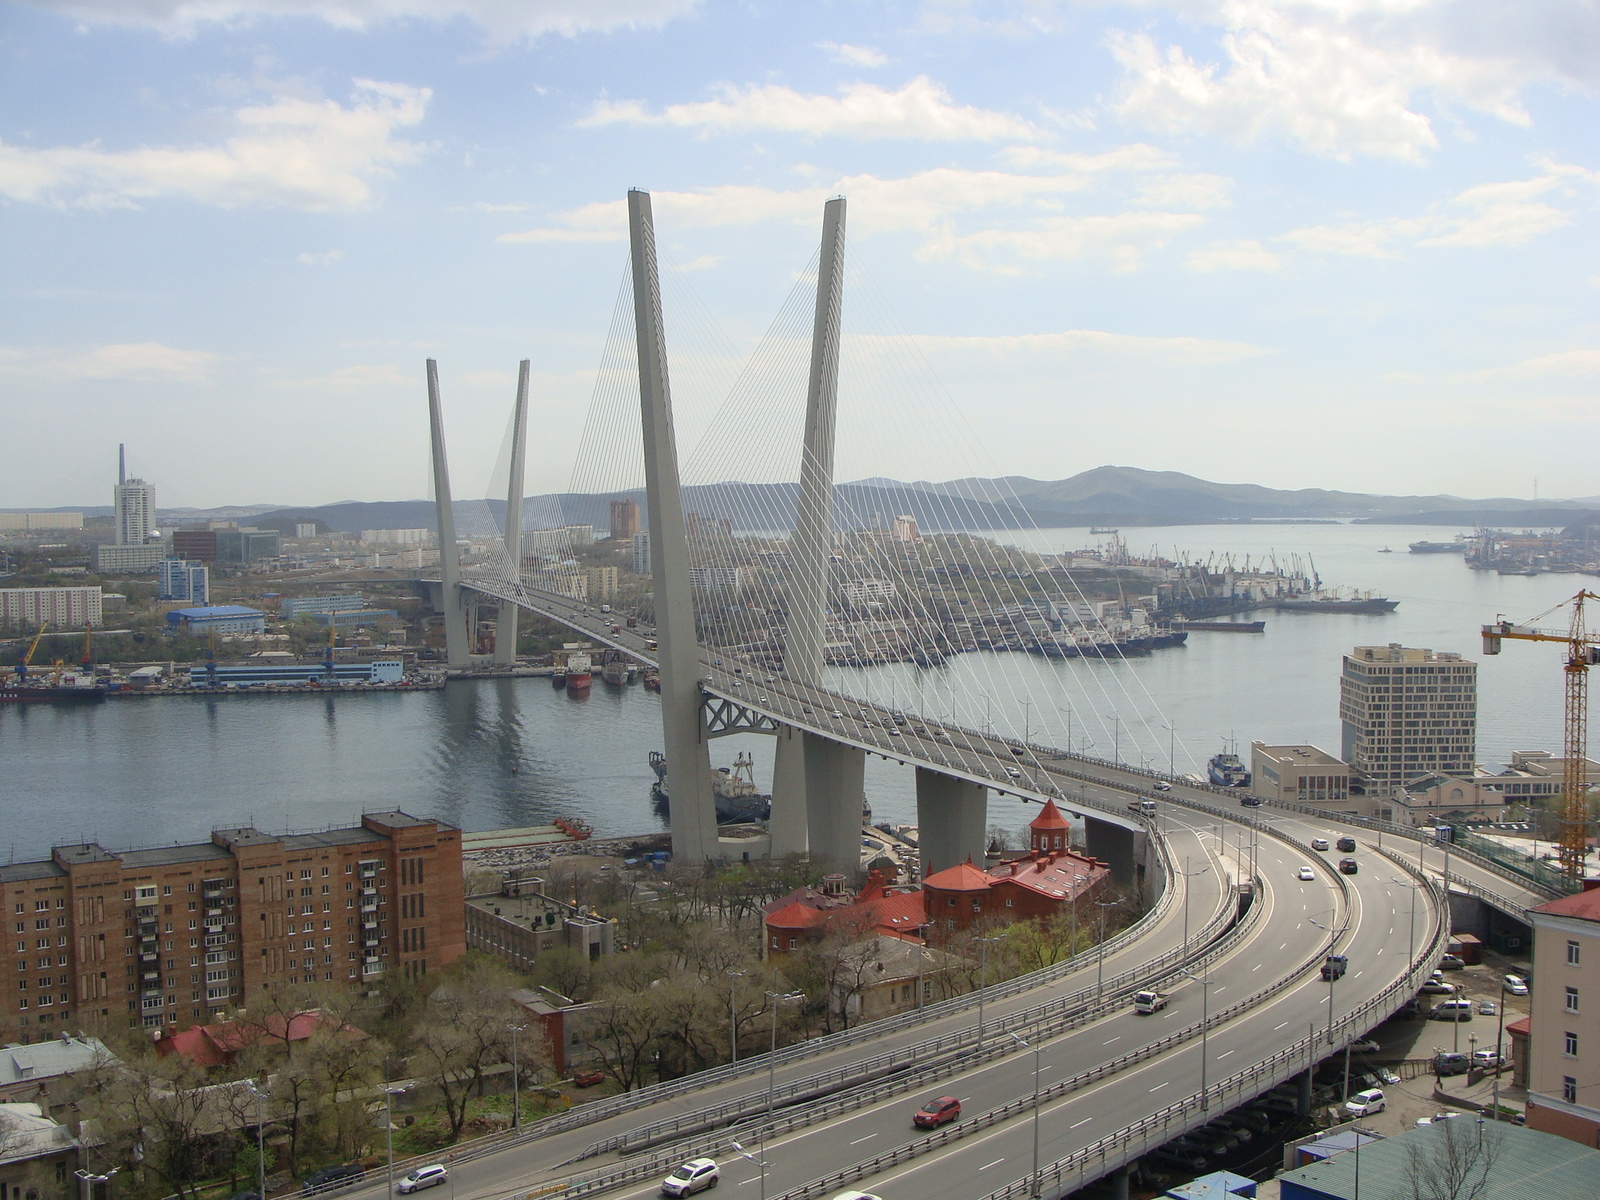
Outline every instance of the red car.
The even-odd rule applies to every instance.
[[[575,1074],[572,1078],[573,1085],[580,1087],[588,1087],[603,1083],[606,1077],[601,1071],[586,1071]]]
[[[934,1128],[959,1118],[961,1111],[961,1106],[958,1098],[951,1096],[943,1096],[930,1100],[912,1116],[914,1125],[923,1128]]]

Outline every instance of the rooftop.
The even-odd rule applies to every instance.
[[[196,619],[217,618],[231,616],[266,616],[264,612],[249,607],[232,605],[192,607],[169,610],[168,618],[176,616],[186,619]]]
[[[98,1039],[64,1036],[58,1039],[27,1045],[10,1044],[0,1050],[0,1089],[40,1080],[46,1080],[86,1069],[97,1064],[115,1061],[114,1057]]]
[[[212,842],[128,851],[119,856],[125,869],[178,864],[212,860],[231,860],[232,856],[226,848]]]
[[[1600,922],[1600,881],[1586,880],[1584,890],[1543,904],[1529,910],[1534,913],[1554,915]]]
[[[1269,745],[1259,742],[1251,742],[1252,753],[1282,764],[1348,769],[1347,764],[1337,757],[1313,745]]]
[[[12,864],[0,866],[0,884],[63,877],[68,873],[54,861],[43,861]]]

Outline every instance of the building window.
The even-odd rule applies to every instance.
[[[1569,986],[1565,988],[1565,1008],[1567,1012],[1579,1012],[1579,993],[1577,988]]]
[[[1566,944],[1566,952],[1567,956],[1566,961],[1571,965],[1578,965],[1580,962],[1580,942],[1573,940],[1569,940]]]
[[[1577,1103],[1577,1080],[1573,1077],[1568,1076],[1563,1078],[1563,1101],[1573,1104]]]
[[[1572,1057],[1576,1057],[1578,1050],[1578,1035],[1574,1032],[1569,1031],[1564,1034],[1564,1054]]]

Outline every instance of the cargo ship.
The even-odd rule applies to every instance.
[[[591,659],[587,654],[576,653],[568,656],[565,675],[565,687],[569,694],[587,691],[592,686]]]
[[[1463,537],[1451,542],[1433,542],[1424,540],[1410,543],[1408,547],[1410,553],[1417,554],[1430,554],[1451,553],[1464,554],[1468,547],[1468,539]]]
[[[1382,614],[1393,612],[1400,602],[1381,597],[1363,596],[1342,597],[1336,594],[1320,593],[1309,593],[1301,597],[1280,599],[1274,602],[1274,606],[1281,611],[1327,613]]]
[[[86,704],[104,701],[108,692],[105,687],[95,683],[77,683],[72,676],[66,676],[61,682],[36,684],[24,682],[0,685],[0,703]]]
[[[1237,754],[1223,750],[1208,761],[1208,773],[1211,784],[1223,787],[1245,787],[1250,783],[1250,774]]]
[[[711,772],[718,824],[744,823],[769,819],[771,810],[771,795],[758,792],[753,776],[753,762],[748,754],[742,753],[737,756],[733,767],[714,768]],[[670,813],[666,757],[660,751],[650,751],[648,762],[656,776],[656,783],[652,785],[651,794],[656,811],[664,816]]]

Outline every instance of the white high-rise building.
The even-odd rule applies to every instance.
[[[209,604],[209,572],[204,564],[177,559],[163,559],[157,565],[159,596],[161,600],[180,601],[198,605]]]
[[[1357,772],[1375,783],[1400,786],[1427,774],[1471,776],[1475,766],[1476,698],[1476,663],[1463,659],[1459,654],[1391,645],[1357,647],[1343,659],[1340,695],[1340,716],[1343,730],[1341,758]]]
[[[649,535],[649,530],[644,530],[634,534],[632,538],[632,569],[634,574],[643,575],[650,575],[652,571],[652,565]]]
[[[140,479],[126,477],[124,448],[119,445],[119,479],[114,491],[116,526],[116,545],[125,546],[143,545],[155,528],[155,514],[153,486]]]

